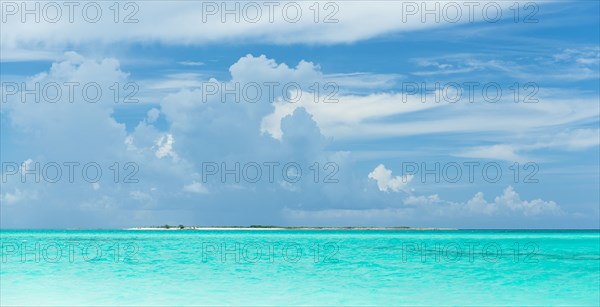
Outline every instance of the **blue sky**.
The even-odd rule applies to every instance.
[[[295,2],[305,14],[294,24],[276,14],[272,24],[264,15],[258,23],[221,21],[218,15],[205,15],[207,6],[221,2],[141,1],[127,7],[121,2],[119,19],[136,9],[137,23],[115,23],[108,2],[98,2],[104,13],[98,23],[87,22],[76,9],[72,24],[64,18],[56,22],[21,22],[19,11],[3,2],[0,54],[2,83],[1,134],[2,188],[0,192],[1,227],[6,228],[112,228],[170,224],[203,225],[240,225],[405,226],[473,228],[598,228],[600,223],[599,160],[600,5],[597,1],[555,2],[482,1],[477,7],[500,8],[502,16],[494,22],[478,8],[455,23],[447,23],[442,9],[422,21],[420,12],[406,16],[406,8],[417,2],[375,1],[327,2],[318,2],[321,20],[335,9],[335,23],[313,22],[312,1]],[[206,86],[235,87],[255,84],[262,86],[262,94],[253,101],[213,92]],[[91,104],[76,93],[70,103],[65,83],[97,84],[103,91],[97,102]],[[58,83],[64,94],[52,102],[42,95],[38,104],[33,94],[21,95],[23,88],[36,88]],[[82,166],[94,162],[103,172],[96,182],[81,175]],[[79,162],[70,183],[66,164]],[[257,181],[250,180],[257,164],[263,174]],[[278,82],[273,98],[264,84]],[[223,174],[223,163],[240,176]],[[301,169],[301,175],[293,168],[282,171],[288,162]],[[27,170],[41,174],[38,183],[33,175],[22,175]],[[493,167],[487,177],[481,174],[484,165]],[[440,85],[440,102],[436,102],[435,83]],[[122,103],[128,93],[138,102]],[[114,83],[121,89],[114,104]],[[475,165],[472,181],[466,165]],[[459,85],[463,94],[458,98],[453,84]],[[503,174],[490,181],[497,167]],[[457,165],[463,175],[454,180]],[[63,175],[55,179],[56,164]],[[425,176],[422,167],[435,170]],[[489,84],[487,97],[480,91]],[[270,181],[268,165],[275,170]],[[498,87],[503,95],[493,98]],[[290,84],[300,86],[299,94]],[[423,86],[429,94],[421,97]]]

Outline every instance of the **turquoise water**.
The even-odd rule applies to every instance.
[[[569,305],[600,306],[600,236],[598,231],[335,231],[282,230],[138,231],[4,231],[0,232],[2,242],[0,284],[0,301],[1,305],[224,305],[462,305],[523,305],[532,306]]]

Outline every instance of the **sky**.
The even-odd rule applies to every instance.
[[[394,226],[472,228],[600,228],[600,97],[600,5],[598,1],[318,1],[258,2],[156,1],[34,2],[1,1],[0,69],[2,102],[0,112],[2,179],[0,193],[0,228],[118,228],[165,225]]]

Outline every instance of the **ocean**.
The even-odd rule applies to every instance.
[[[600,234],[598,230],[466,230],[444,231],[381,230],[67,230],[1,230],[0,306],[22,305],[65,306],[133,305],[138,306],[225,305],[248,306],[264,305],[373,306],[504,306],[508,305],[531,306],[567,305],[600,306]]]

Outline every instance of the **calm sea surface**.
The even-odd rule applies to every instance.
[[[487,231],[465,230],[455,231],[275,230],[77,231],[1,230],[1,246],[0,305],[78,305],[302,305],[445,305],[523,305],[532,306],[569,305],[600,306],[600,236],[598,231]]]

